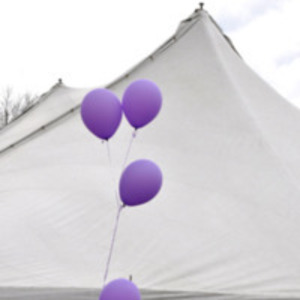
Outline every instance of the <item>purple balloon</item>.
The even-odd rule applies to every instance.
[[[87,128],[94,134],[98,137],[102,139],[107,140],[115,133],[119,126],[121,121],[122,115],[122,111],[121,104],[117,96],[110,91],[105,89],[95,89],[90,92],[85,96],[81,105],[81,113],[82,119]]]
[[[124,171],[121,177],[119,187],[119,191],[122,202],[126,205],[130,206],[134,206],[142,204],[154,198],[159,191],[161,187],[162,183],[162,174],[160,169],[156,164],[149,160],[137,160],[129,165]]]
[[[140,128],[144,126],[153,120],[161,109],[162,101],[162,96],[160,91],[156,84],[149,80],[141,79],[143,80],[138,80],[129,85],[125,92],[123,96],[122,103],[123,110],[127,119],[131,125],[135,128]]]
[[[140,300],[141,298],[139,290],[134,283],[126,279],[116,279],[107,284],[101,292],[99,300]]]

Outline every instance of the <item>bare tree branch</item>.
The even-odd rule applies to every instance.
[[[13,89],[10,87],[6,87],[3,92],[1,97],[0,95],[0,129],[4,127],[14,120],[19,117],[27,111],[38,101],[38,97],[28,92],[24,94],[17,97],[13,95]]]

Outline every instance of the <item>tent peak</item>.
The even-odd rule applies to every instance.
[[[195,13],[200,12],[198,11],[203,11],[204,9],[203,8],[205,4],[204,2],[200,2],[199,4],[199,8],[196,8],[194,12]]]

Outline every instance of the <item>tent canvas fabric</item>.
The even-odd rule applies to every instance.
[[[153,80],[161,88],[164,100],[161,112],[155,121],[138,131],[128,162],[142,158],[152,159],[160,166],[164,175],[163,187],[157,198],[147,204],[132,208],[125,208],[122,214],[108,279],[132,276],[133,280],[142,291],[143,299],[300,299],[300,217],[300,112],[279,95],[250,69],[206,11],[198,10],[181,23],[172,37],[142,62],[107,87],[120,96],[132,81],[142,78]],[[91,89],[76,89],[58,84],[41,98],[40,103],[1,132],[0,139],[0,238],[0,299],[66,300],[97,299],[101,288],[111,235],[117,210],[106,146],[86,130],[81,120],[79,109],[83,96]],[[116,187],[127,147],[133,131],[123,117],[121,127],[109,143],[112,156]]]

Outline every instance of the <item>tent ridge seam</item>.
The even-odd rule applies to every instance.
[[[242,59],[242,57],[235,47],[233,43],[229,37],[224,33],[222,29],[213,18],[213,17],[209,15],[209,17],[211,21],[215,26],[224,38],[226,41],[237,55]]]
[[[178,30],[160,46],[149,55],[141,61],[118,78],[105,86],[107,88],[111,88],[122,80],[129,77],[129,76],[150,60],[152,62],[157,57],[168,49],[181,39],[199,20],[199,15],[198,14],[192,18],[191,19],[190,24],[186,22],[186,30],[178,34]]]
[[[4,148],[0,150],[0,155],[1,155],[8,151],[25,142],[31,138],[36,135],[40,132],[42,132],[46,129],[52,125],[53,125],[59,121],[62,120],[69,115],[73,113],[78,109],[79,109],[80,105],[78,105],[73,107],[66,112],[62,114],[45,124],[34,130],[28,134],[21,138],[15,142]]]
[[[131,74],[137,70],[148,61],[153,61],[154,59],[165,51],[186,34],[199,20],[199,16],[202,16],[198,13],[192,15],[189,19],[189,21],[185,20],[181,22],[181,25],[184,21],[186,27],[184,31],[180,33],[177,31],[170,38],[154,51],[135,66],[127,71],[127,72],[112,82],[106,85],[105,88],[111,88],[122,80],[129,77]],[[0,150],[0,155],[10,150],[34,136],[48,127],[59,121],[63,119],[71,113],[78,109],[81,105],[77,105],[70,109],[66,112],[42,126],[32,131],[32,132],[21,138],[12,144]],[[45,101],[56,89],[60,85],[56,84],[47,92],[40,97],[44,97],[43,101]]]

